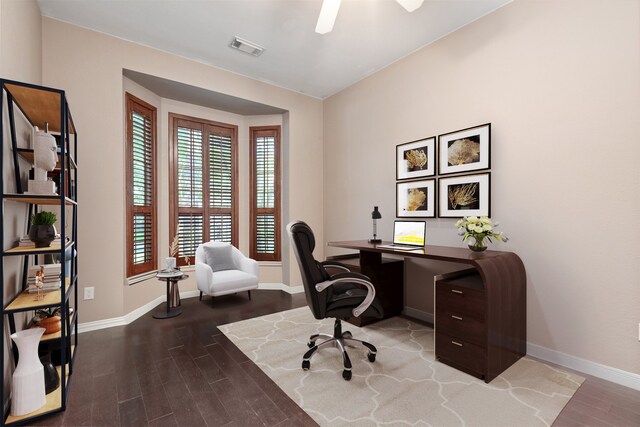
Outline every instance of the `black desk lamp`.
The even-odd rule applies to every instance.
[[[375,243],[373,244],[382,243],[382,240],[376,238],[377,230],[377,220],[382,218],[377,206],[374,206],[374,210],[371,215],[372,216],[373,224],[373,239],[368,240],[369,243]]]

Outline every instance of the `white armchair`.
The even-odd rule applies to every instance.
[[[201,301],[203,293],[212,296],[219,296],[248,290],[249,299],[251,299],[250,290],[258,288],[258,263],[254,260],[244,256],[241,251],[228,243],[212,241],[199,245],[195,253],[196,266],[196,279]]]

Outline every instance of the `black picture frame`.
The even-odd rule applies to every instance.
[[[438,178],[438,195],[439,217],[444,218],[460,218],[466,216],[485,216],[490,217],[491,213],[491,172],[485,172],[485,173],[462,175],[443,178]]]
[[[436,172],[436,136],[431,137],[400,144],[396,146],[396,180],[406,180],[419,178],[423,177],[434,176]]]
[[[446,175],[466,173],[473,171],[487,170],[491,168],[491,123],[476,126],[444,134],[438,136],[438,175]]]
[[[435,218],[436,214],[437,192],[435,179],[423,179],[425,180],[404,181],[396,183],[396,218]]]

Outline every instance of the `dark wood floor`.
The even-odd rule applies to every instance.
[[[252,301],[248,301],[246,293],[216,298],[214,307],[208,296],[201,302],[196,298],[182,300],[183,315],[170,319],[158,320],[151,318],[154,310],[129,325],[81,334],[67,411],[44,419],[34,425],[63,426],[224,426],[316,426],[315,422],[249,360],[216,328],[220,325],[306,305],[303,294],[291,295],[278,291],[253,291]],[[586,380],[556,420],[553,426],[640,426],[640,392],[588,376]]]
[[[278,291],[253,291],[251,302],[245,293],[216,298],[213,307],[210,297],[183,299],[182,304],[183,314],[175,318],[158,320],[151,318],[154,312],[165,306],[160,306],[129,325],[80,334],[76,362],[66,411],[42,420],[35,425],[60,426],[260,426],[313,426],[318,425],[217,329],[219,325],[306,305],[303,294],[291,295]]]

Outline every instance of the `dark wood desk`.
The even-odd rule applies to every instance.
[[[376,277],[386,275],[382,254],[437,260],[468,264],[472,267],[459,274],[450,274],[436,277],[434,315],[437,359],[452,366],[480,377],[489,382],[526,354],[526,272],[521,260],[515,253],[497,251],[473,252],[468,249],[442,246],[426,246],[423,250],[401,251],[379,247],[366,241],[328,242],[329,246],[359,250],[359,264],[363,274],[374,272],[370,276],[377,291]],[[390,284],[380,283],[381,287],[388,291]],[[397,293],[402,296],[402,286],[396,286]],[[396,306],[389,314],[398,315]],[[446,322],[449,318],[463,323]]]

